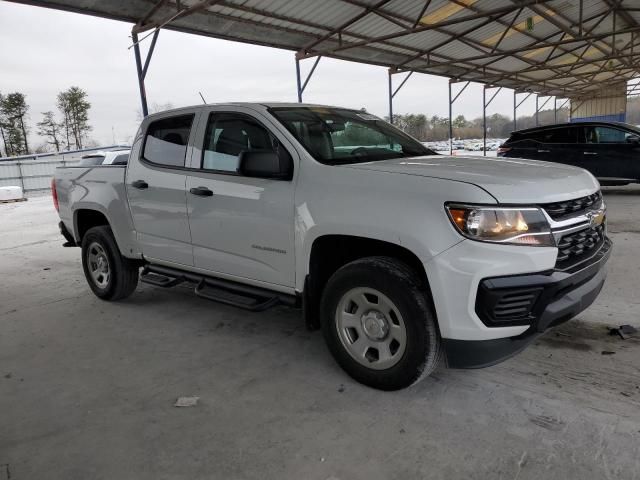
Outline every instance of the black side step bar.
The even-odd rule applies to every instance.
[[[298,297],[258,287],[251,286],[219,278],[215,278],[192,272],[187,272],[169,267],[154,265],[146,265],[141,273],[141,281],[156,286],[166,288],[185,282],[196,283],[195,294],[200,297],[252,311],[262,311],[279,304],[296,307],[300,304]]]
[[[140,281],[154,286],[165,288],[169,288],[177,285],[182,283],[186,281],[183,275],[172,278],[169,276],[149,271],[148,266],[145,266],[142,271],[140,275]]]

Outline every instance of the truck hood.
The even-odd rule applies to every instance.
[[[589,195],[600,189],[598,182],[590,173],[583,169],[562,164],[522,159],[493,157],[453,156],[434,155],[428,156],[385,160],[364,163],[343,165],[347,168],[438,178],[473,184],[487,191],[501,203],[545,203],[562,201]]]

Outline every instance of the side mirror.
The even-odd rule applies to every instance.
[[[291,179],[293,167],[291,157],[286,154],[282,156],[271,150],[249,150],[240,152],[238,159],[239,163],[238,171],[241,174],[248,177],[278,179]]]
[[[640,144],[640,136],[636,135],[631,135],[627,137],[627,142],[629,143],[636,144]]]

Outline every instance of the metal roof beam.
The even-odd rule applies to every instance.
[[[627,8],[621,6],[622,0],[617,2],[613,0],[604,0],[604,2],[619,13],[622,18],[629,26],[638,25],[638,22],[634,18],[629,12]]]
[[[434,64],[429,64],[417,67],[410,67],[413,68],[427,68],[437,66],[444,66],[458,62],[470,62],[484,59],[488,56],[491,57],[496,56],[516,54],[520,52],[539,49],[541,46],[531,45],[509,50],[504,50],[499,53],[484,55],[486,56],[477,56],[467,57],[459,59],[455,59],[451,62],[445,62]],[[548,42],[548,46],[558,45],[559,46],[578,42],[581,40],[571,39],[567,39],[554,42]],[[607,33],[594,34],[582,39],[591,39],[596,40],[610,36],[611,36],[611,32],[605,32]],[[618,32],[618,34],[629,33],[640,31],[640,27],[630,27],[622,31]],[[482,65],[477,65],[478,69],[482,67]],[[553,66],[554,69],[557,66]]]
[[[358,42],[347,45],[322,52],[324,54],[329,54],[348,49],[366,46],[372,43],[376,43],[401,37],[409,34],[418,33],[443,27],[464,23],[475,20],[484,19],[491,16],[509,13],[519,8],[515,6],[507,6],[480,13],[473,14],[446,20],[432,24],[407,29],[403,31],[391,33],[377,37],[373,37],[366,41]],[[539,0],[525,0],[525,4],[533,4]]]
[[[410,62],[429,54],[447,44],[465,36],[493,22],[499,18],[507,14],[508,12],[489,17],[479,24],[475,25],[472,27],[459,33],[453,35],[446,40],[426,50],[424,50],[395,66],[399,68]]]
[[[329,39],[334,35],[342,31],[346,28],[350,26],[366,16],[372,12],[376,9],[383,6],[391,0],[382,0],[377,2],[377,3],[366,8],[361,12],[357,15],[351,18],[342,24],[338,27],[318,39],[311,42],[303,47],[302,51],[310,50],[317,45]]]
[[[204,10],[218,2],[220,0],[204,0],[189,7],[181,8],[179,4],[176,4],[177,12],[174,14],[164,18],[163,20],[153,22],[153,21],[147,24],[139,25],[137,24],[133,27],[132,32],[139,33],[155,28],[157,29],[161,28],[177,19],[182,18],[200,10]]]
[[[553,16],[549,15],[545,10],[535,5],[528,6],[528,8],[547,21],[569,35],[581,41],[583,36],[579,32],[576,32],[570,27],[559,21]],[[546,5],[545,5],[547,9],[553,11],[556,16],[570,23],[572,22],[566,19],[566,17],[559,12]],[[610,53],[597,45],[593,46],[605,55]],[[606,44],[609,48],[613,49],[612,45]]]

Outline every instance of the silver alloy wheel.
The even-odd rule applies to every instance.
[[[110,277],[110,271],[108,258],[104,249],[98,242],[91,242],[87,251],[87,265],[92,278],[95,285],[102,289],[106,288],[108,285]]]
[[[405,351],[407,341],[405,324],[399,310],[391,300],[380,292],[371,288],[359,287],[350,290],[343,295],[338,304],[335,316],[335,323],[338,335],[345,349],[357,362],[366,367],[377,370],[387,369],[395,365],[402,357]]]

